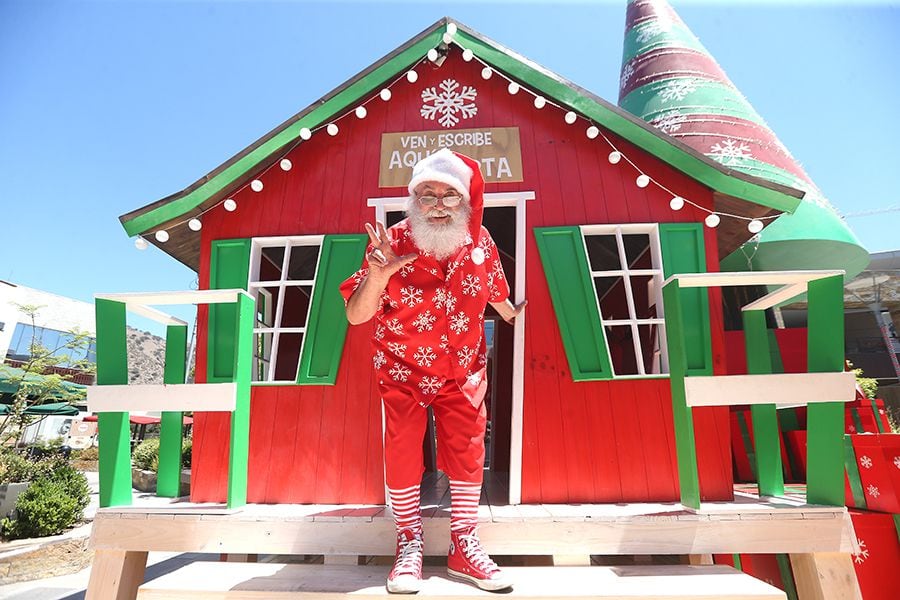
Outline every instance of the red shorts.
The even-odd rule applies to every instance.
[[[469,483],[482,483],[485,455],[484,437],[487,423],[483,392],[477,406],[461,391],[455,380],[447,380],[430,405],[434,413],[437,443],[438,466],[451,480]],[[385,418],[384,448],[386,485],[392,489],[404,489],[420,483],[424,471],[423,442],[427,424],[427,410],[409,393],[401,389],[381,386]]]

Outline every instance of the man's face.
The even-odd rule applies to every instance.
[[[449,226],[461,217],[462,195],[452,187],[442,182],[423,182],[414,189],[415,201],[415,207],[429,224],[436,226]],[[436,204],[431,205],[427,201],[431,198],[437,198]]]

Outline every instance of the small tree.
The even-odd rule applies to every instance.
[[[32,336],[29,346],[29,357],[16,369],[0,363],[0,373],[15,389],[6,419],[0,419],[0,446],[4,446],[28,426],[42,418],[26,413],[28,409],[51,401],[72,404],[84,399],[86,391],[65,384],[72,377],[53,373],[53,367],[61,365],[83,373],[94,373],[97,366],[87,358],[87,351],[92,341],[90,334],[77,328],[67,331],[56,347],[50,348],[43,345],[37,336],[39,312],[42,306],[13,303],[30,321],[32,328]]]

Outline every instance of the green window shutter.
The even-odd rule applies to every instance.
[[[236,304],[214,304],[209,307],[209,320],[207,374],[207,382],[212,383],[233,381],[234,372],[235,325],[237,317]],[[247,289],[248,283],[251,239],[214,240],[211,249],[211,256],[209,289]]]
[[[581,231],[578,227],[534,228],[537,244],[573,380],[580,381],[611,379],[612,373],[593,283],[590,274]]]
[[[685,347],[687,358],[687,366],[686,375],[713,375],[708,297],[706,288],[682,288],[680,292],[682,300]],[[659,233],[665,279],[676,274],[706,272],[706,264],[703,225],[699,223],[666,223],[659,225]]]
[[[321,249],[304,341],[297,381],[298,384],[334,385],[346,336],[348,326],[343,299],[339,292],[339,285],[360,267],[368,239],[368,235],[326,235]]]

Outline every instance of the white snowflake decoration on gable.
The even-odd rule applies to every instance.
[[[475,88],[467,85],[460,89],[460,84],[454,79],[444,79],[439,86],[440,92],[434,87],[425,88],[421,93],[423,104],[419,112],[423,118],[434,120],[439,114],[438,123],[445,128],[453,127],[460,122],[459,114],[464,120],[477,115],[477,107],[474,102],[477,92]]]
[[[859,564],[863,563],[869,556],[869,551],[864,540],[857,539],[858,544],[859,548],[859,552],[853,554],[855,562]]]

